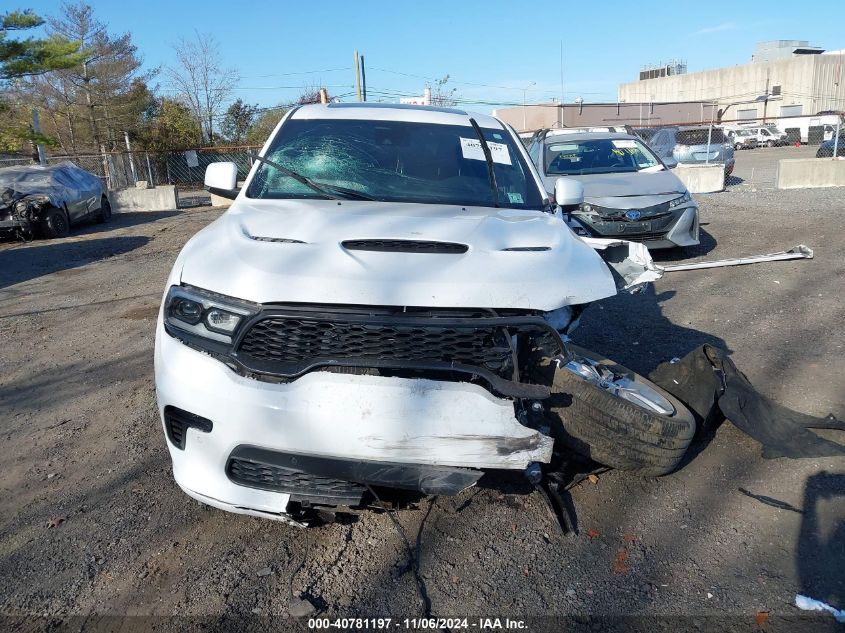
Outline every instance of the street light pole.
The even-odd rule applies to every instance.
[[[526,131],[527,127],[526,108],[526,96],[527,90],[536,84],[536,82],[532,82],[523,89],[523,131]]]

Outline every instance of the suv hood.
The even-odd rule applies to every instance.
[[[538,211],[358,201],[253,200],[238,198],[230,210],[191,239],[180,254],[175,270],[181,269],[180,282],[257,303],[284,302],[441,307],[514,308],[550,310],[566,305],[586,303],[616,294],[616,284],[609,268],[592,247],[574,235],[560,218]],[[449,253],[349,250],[340,243],[349,240],[408,240],[465,244],[467,252]]]
[[[674,199],[686,192],[686,188],[677,176],[669,170],[651,173],[642,172],[607,174],[597,174],[570,176],[564,177],[576,179],[583,183],[585,201],[609,208],[637,208],[655,205]],[[547,189],[553,190],[556,176],[544,178]]]

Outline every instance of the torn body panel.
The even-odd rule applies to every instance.
[[[581,239],[596,250],[611,270],[618,290],[623,291],[635,292],[648,283],[654,282],[662,277],[664,269],[654,263],[648,249],[644,244],[622,240],[582,237]]]

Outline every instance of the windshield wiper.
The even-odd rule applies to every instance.
[[[493,195],[494,207],[499,207],[498,196],[498,191],[495,174],[491,151],[484,137],[481,129],[473,117],[469,119],[469,120],[480,141],[487,165],[490,183]]]
[[[270,166],[326,197],[337,200],[338,196],[332,194],[331,191],[337,192],[347,197],[363,200],[374,200],[374,198],[355,190],[325,183],[318,183],[305,176],[287,168],[276,162],[251,152],[249,154],[252,158]]]

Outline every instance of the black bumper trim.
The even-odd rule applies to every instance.
[[[366,461],[343,458],[306,455],[277,451],[241,444],[233,450],[227,461],[226,474],[233,483],[255,488],[292,493],[292,500],[320,497],[319,491],[305,490],[282,490],[271,484],[247,483],[232,475],[232,466],[235,459],[292,473],[299,473],[322,479],[350,482],[364,486],[376,486],[416,491],[433,495],[454,495],[475,484],[484,471],[467,468],[406,463]]]

